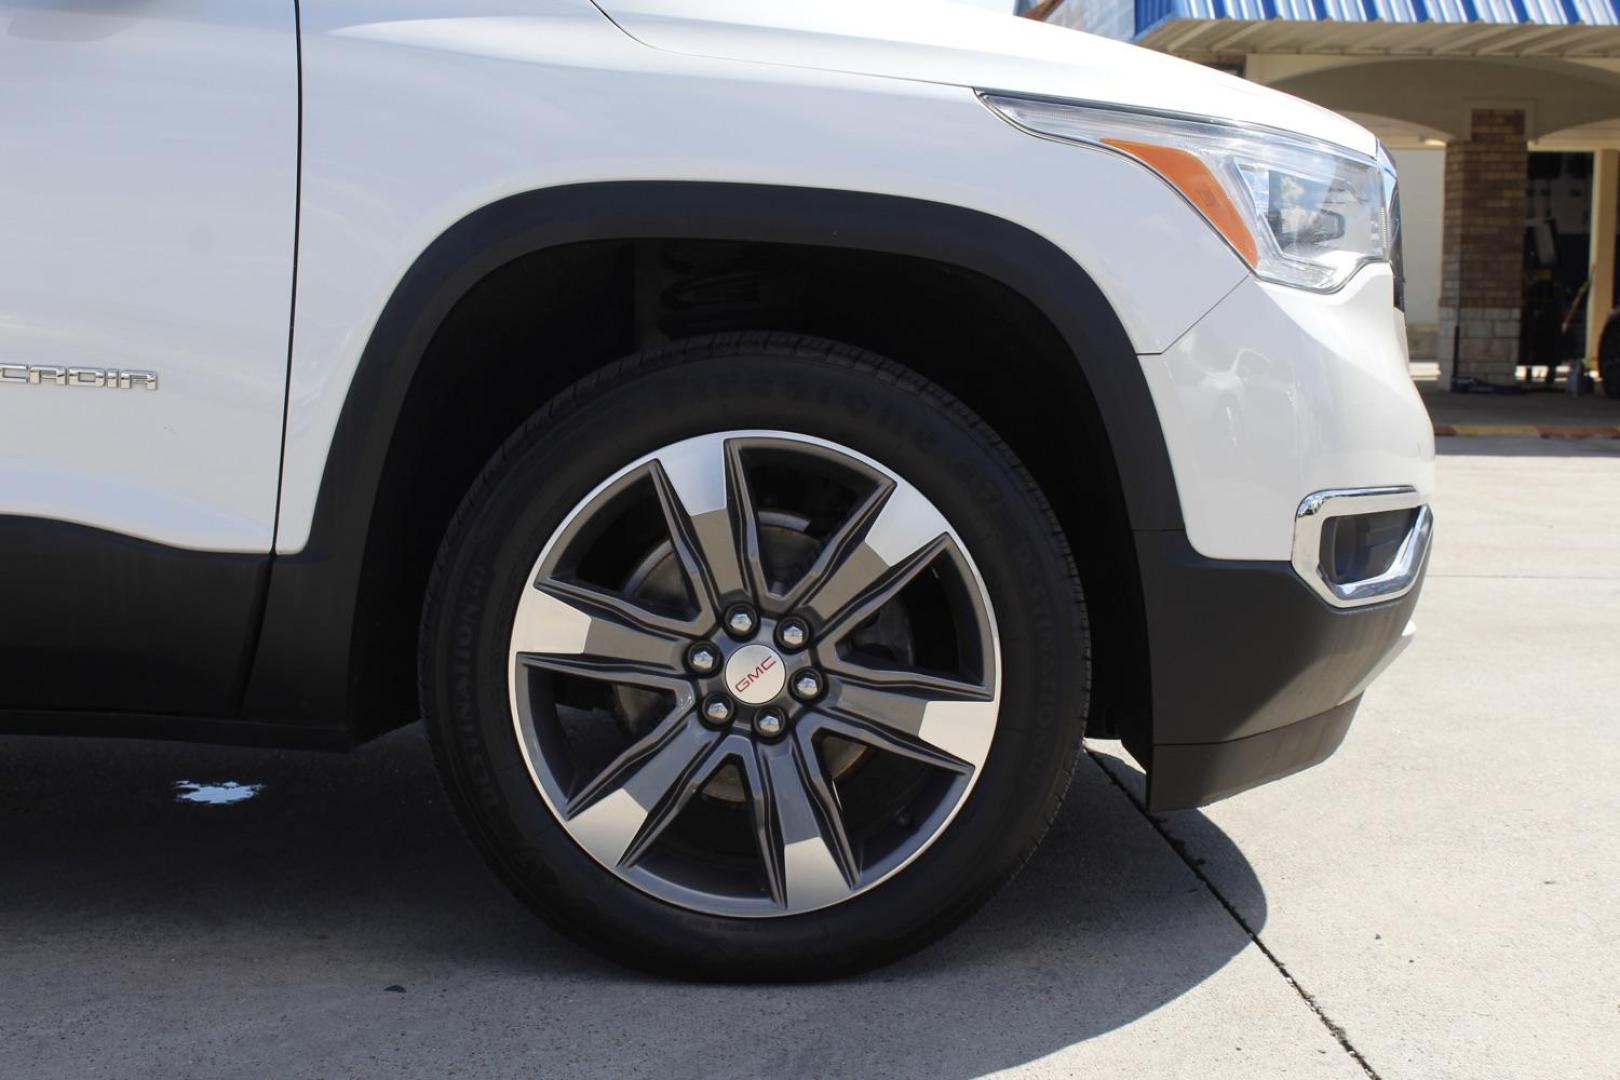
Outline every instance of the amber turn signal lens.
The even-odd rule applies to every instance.
[[[1103,142],[1142,161],[1178,189],[1223,235],[1252,267],[1258,263],[1259,254],[1254,236],[1216,178],[1205,163],[1192,153],[1185,150],[1129,140],[1104,139]]]

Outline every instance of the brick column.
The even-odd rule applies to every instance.
[[[1517,109],[1473,109],[1469,139],[1448,145],[1446,156],[1438,352],[1443,383],[1452,371],[1501,384],[1513,383],[1519,350],[1527,156],[1524,113]],[[1459,356],[1453,357],[1454,329],[1461,323]]]

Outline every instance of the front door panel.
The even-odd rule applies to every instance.
[[[228,707],[256,618],[260,577],[274,534],[293,279],[298,148],[298,62],[293,0],[0,0],[0,706],[198,712]]]

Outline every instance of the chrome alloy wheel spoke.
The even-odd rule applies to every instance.
[[[748,775],[756,836],[774,900],[788,910],[806,910],[843,899],[858,885],[859,873],[835,790],[807,733],[801,733],[797,738],[755,746],[756,759]]]
[[[601,678],[618,678],[659,688],[680,678],[690,640],[672,627],[663,626],[659,617],[620,598],[548,580],[527,589],[518,607],[512,638],[513,653],[525,664]]]
[[[879,515],[895,489],[895,483],[881,479],[825,543],[809,569],[784,597],[785,607],[796,608],[802,605],[806,597],[820,590],[836,570],[844,568],[859,550],[872,523]]]
[[[846,673],[832,677],[826,702],[817,710],[825,727],[843,736],[959,772],[976,769],[982,765],[995,731],[998,702],[985,688],[952,680],[905,673],[911,678],[901,681],[895,672],[882,673],[893,680],[886,683],[851,679],[847,674],[854,666],[844,665]]]
[[[948,524],[935,507],[915,488],[903,482],[894,483],[862,504],[828,547],[826,566],[819,564],[810,571],[816,578],[801,605],[821,623],[819,637],[823,646],[834,643],[889,602],[951,544]]]
[[[675,551],[705,613],[717,619],[726,597],[742,594],[763,596],[765,585],[756,518],[738,452],[721,438],[692,439],[661,452],[651,464],[650,471]]]
[[[629,748],[562,811],[573,838],[601,861],[612,866],[632,866],[668,826],[713,773],[716,763],[712,753],[723,736],[705,727],[688,710],[671,715],[663,724]]]

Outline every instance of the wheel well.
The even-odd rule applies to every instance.
[[[1043,314],[1024,297],[985,275],[929,259],[849,249],[787,244],[699,240],[611,240],[552,247],[508,262],[470,288],[440,325],[418,367],[390,441],[369,535],[361,582],[356,640],[368,699],[376,703],[374,729],[416,714],[414,700],[386,688],[415,687],[414,671],[387,670],[413,658],[420,607],[436,550],[465,491],[496,448],[541,404],[590,371],[641,348],[688,335],[739,330],[773,330],[818,335],[869,349],[920,371],[974,408],[1009,444],[1050,498],[1080,567],[1093,627],[1093,704],[1089,731],[1095,735],[1146,733],[1148,682],[1146,633],[1133,539],[1114,459],[1094,400],[1069,346]]]

